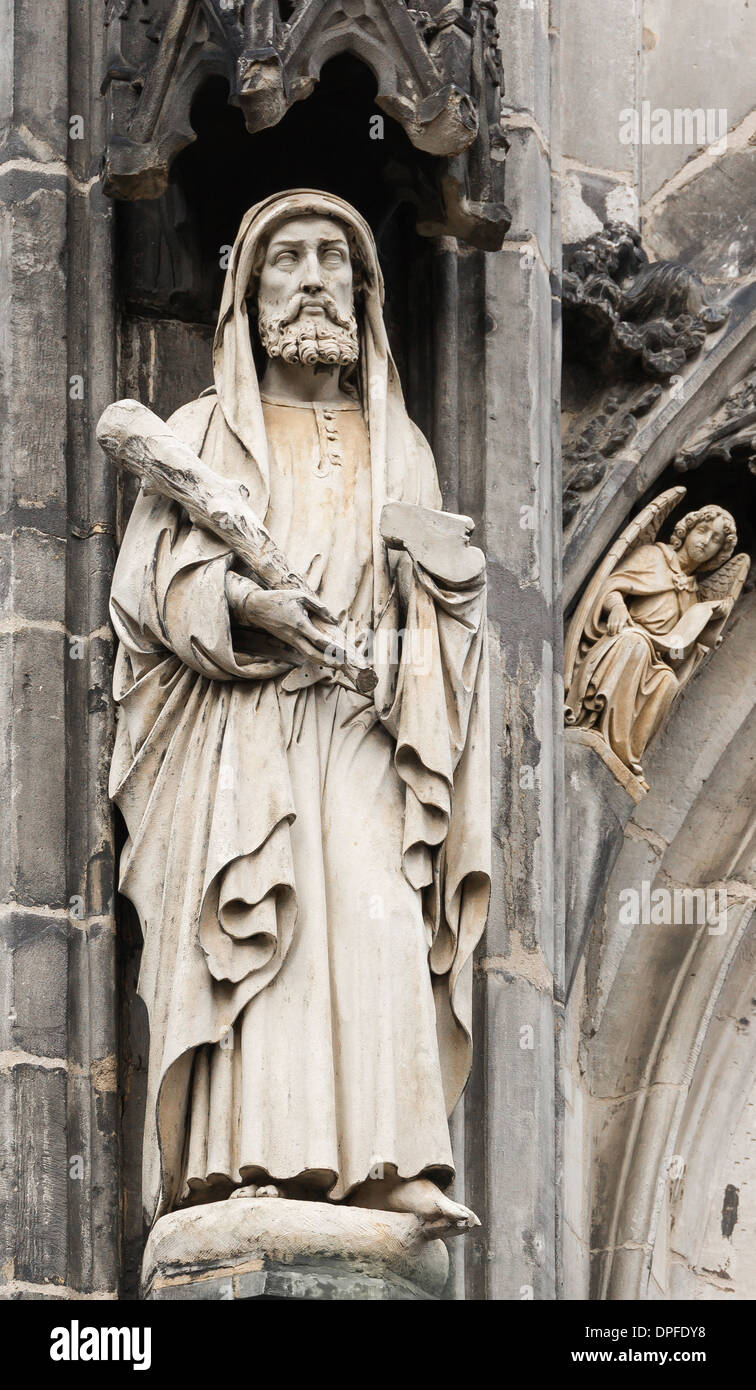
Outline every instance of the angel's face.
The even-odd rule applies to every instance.
[[[684,556],[688,561],[690,570],[698,569],[716,556],[724,545],[726,537],[724,518],[716,516],[710,521],[701,520],[689,531],[681,549]]]

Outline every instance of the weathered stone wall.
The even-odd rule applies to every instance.
[[[687,0],[684,9],[674,0],[584,0],[565,7],[562,44],[563,226],[565,244],[578,241],[598,230],[603,221],[620,219],[645,226],[659,202],[719,157],[711,149],[726,134],[729,149],[743,148],[737,174],[742,180],[752,126],[742,129],[755,104],[749,64],[737,60],[756,46],[756,13],[746,0]],[[674,256],[688,243],[702,251],[710,239],[701,233],[702,200],[686,205],[677,221],[677,237],[659,255]],[[730,202],[732,188],[723,177],[709,191],[710,197]],[[748,236],[747,227],[730,217],[731,240]],[[638,113],[638,139],[628,139],[628,112]]]
[[[113,1297],[118,1281],[118,1109],[115,1043],[113,864],[111,821],[106,792],[111,713],[109,694],[112,648],[106,602],[114,554],[114,485],[93,438],[97,415],[113,394],[115,357],[110,208],[100,192],[98,170],[103,134],[98,92],[102,34],[97,6],[57,3],[44,10],[19,0],[4,9],[5,32],[0,57],[3,136],[0,170],[2,353],[3,480],[2,521],[3,824],[0,833],[3,855],[0,941],[3,1000],[0,1047],[2,1178],[0,1269],[9,1296],[43,1297],[67,1289]]]
[[[749,62],[738,62],[738,55],[752,53],[756,45],[756,13],[747,0],[687,0],[683,16],[675,0],[644,0],[642,14],[641,91],[651,110],[717,112],[717,136],[735,131],[754,107],[754,84]],[[644,209],[660,188],[711,142],[710,138],[691,141],[683,138],[679,143],[649,142],[641,145],[639,202]],[[683,136],[687,133],[684,119],[680,122]],[[726,112],[720,125],[719,111]]]
[[[485,329],[484,542],[489,564],[494,878],[489,924],[478,964],[478,1052],[468,1100],[468,1195],[485,1213],[486,1237],[469,1254],[468,1296],[501,1299],[554,1298],[557,1290],[556,1225],[558,1166],[554,988],[559,999],[562,965],[561,840],[561,655],[558,402],[559,364],[559,280],[558,187],[552,176],[550,151],[558,139],[558,7],[537,3],[531,9],[509,0],[499,7],[505,74],[505,123],[511,136],[506,195],[514,218],[501,254],[486,256]],[[470,484],[462,475],[460,506],[467,511]],[[470,399],[481,385],[466,381]],[[486,1138],[481,1155],[480,1123]]]

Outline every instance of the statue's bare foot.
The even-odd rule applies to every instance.
[[[438,1186],[429,1179],[419,1178],[408,1180],[395,1179],[367,1181],[349,1197],[349,1204],[371,1209],[404,1212],[416,1215],[423,1228],[423,1234],[429,1238],[444,1235],[463,1234],[480,1225],[479,1219],[470,1209],[446,1196]]]
[[[280,1188],[274,1184],[257,1185],[253,1183],[249,1183],[235,1189],[230,1195],[229,1199],[260,1198],[280,1197],[282,1194]]]
[[[256,1197],[259,1190],[257,1184],[251,1183],[234,1189],[230,1194],[228,1200],[250,1198]]]

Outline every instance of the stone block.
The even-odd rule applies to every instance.
[[[747,4],[723,4],[718,0],[690,0],[685,9],[685,21],[681,24],[679,7],[674,0],[643,0],[643,96],[652,108],[725,111],[728,130],[738,123],[753,107],[752,65],[745,56],[756,49],[756,11]],[[645,202],[690,159],[698,147],[693,143],[669,143],[643,146],[641,202]]]
[[[14,849],[13,861],[7,867],[17,898],[28,905],[66,906],[66,852],[65,821],[66,799],[64,711],[64,634],[28,628],[12,635],[9,677],[12,718],[11,776],[6,779],[4,797],[8,798],[8,814],[15,827],[12,838]]]
[[[72,928],[70,949],[72,986],[68,1009],[70,1057],[80,1066],[98,1065],[99,1059],[113,1058],[112,1076],[109,1081],[105,1072],[101,1073],[100,1088],[106,1090],[116,1088],[115,1061],[116,1023],[112,1002],[117,990],[115,956],[115,926],[109,921],[88,923],[84,921]]]
[[[549,128],[551,86],[548,30],[549,22],[549,0],[499,0],[498,17],[504,73],[503,104],[519,111],[527,111],[533,114],[543,132],[547,135]]]
[[[512,222],[507,235],[509,241],[527,240],[531,235],[536,238],[547,259],[551,235],[551,194],[549,164],[535,131],[527,127],[513,127],[508,132],[509,147],[506,164],[506,188],[507,204],[512,215]]]
[[[756,263],[756,227],[751,219],[744,218],[742,209],[756,205],[756,150],[752,146],[742,149],[732,149],[702,169],[700,173],[677,188],[666,191],[664,200],[644,226],[644,236],[653,258],[678,260],[694,269],[707,283],[719,282],[723,293],[738,283],[752,280]]]
[[[62,1057],[66,1055],[67,1034],[68,924],[65,919],[12,910],[0,923],[0,936],[5,963],[4,996],[6,1006],[0,1032],[3,1049],[18,1050],[45,1057]]]
[[[569,850],[566,856],[565,969],[568,988],[573,978],[577,965],[604,898],[612,869],[624,842],[624,829],[634,809],[635,801],[597,751],[568,731],[565,741],[565,770],[567,823],[566,840]]]
[[[0,620],[8,619],[63,623],[65,618],[65,542],[57,536],[49,536],[30,528],[22,528],[10,534],[0,535]]]
[[[67,1208],[68,1168],[66,1142],[66,1075],[63,1070],[30,1064],[16,1066],[12,1071],[13,1100],[8,1129],[3,1129],[11,1145],[4,1189],[10,1198],[3,1203],[3,1221],[15,1279],[32,1283],[66,1284],[67,1274],[68,1213]]]
[[[488,1201],[485,1220],[487,1251],[486,1298],[500,1300],[551,1299],[555,1297],[553,1257],[555,1236],[554,1217],[554,1023],[552,994],[508,973],[505,962],[486,971],[487,1143],[486,1157]]]
[[[15,814],[10,776],[13,724],[13,654],[14,636],[10,633],[0,633],[0,758],[5,774],[0,785],[0,883],[2,887],[1,898],[7,900],[14,875],[15,843]]]
[[[119,1285],[119,1261],[113,1238],[120,1225],[120,1203],[118,1156],[120,1107],[114,1059],[102,1059],[91,1064],[88,1074],[69,1076],[66,1125],[69,1169],[68,1192],[69,1229],[68,1246],[68,1279],[71,1286],[85,1292],[113,1293]]]
[[[7,332],[0,347],[2,370],[0,400],[12,443],[13,468],[4,470],[2,509],[19,522],[62,536],[65,532],[66,464],[66,421],[69,385],[65,283],[66,203],[64,191],[37,188],[19,199],[0,204],[0,239],[4,248],[0,262],[0,286],[7,313]]]
[[[10,0],[4,8],[4,30],[5,62],[12,66],[13,114],[17,137],[23,142],[17,152],[49,160],[65,158],[68,141],[68,42],[67,11],[66,7],[49,7],[42,16],[34,0]]]
[[[533,605],[538,603],[541,576],[551,597],[551,534],[541,534],[544,509],[554,505],[550,496],[552,343],[552,295],[549,274],[543,261],[532,249],[505,247],[501,254],[487,261],[486,294],[488,329],[486,340],[486,386],[487,392],[486,449],[488,461],[486,536],[490,599],[494,616],[501,612],[502,628],[515,642],[522,633],[531,637],[544,629],[544,613],[534,614]]]
[[[637,227],[639,219],[638,196],[632,175],[607,174],[571,166],[565,170],[561,185],[562,238],[564,246],[574,245],[599,232],[607,221],[623,221]]]
[[[123,367],[124,377],[123,395],[134,396],[165,420],[182,405],[195,398],[213,382],[212,354],[213,328],[209,325],[185,323],[178,320],[130,318],[127,325]]]
[[[637,148],[620,141],[620,112],[636,108],[638,75],[639,0],[581,0],[581,4],[563,4],[561,8],[561,28],[562,154],[586,166],[635,176],[638,157]]]

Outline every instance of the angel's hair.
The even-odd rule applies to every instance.
[[[680,549],[690,531],[700,522],[711,522],[718,518],[724,521],[724,534],[722,546],[716,556],[699,567],[699,573],[718,568],[730,558],[737,543],[737,535],[735,521],[730,513],[719,505],[711,504],[696,511],[688,513],[676,525],[670,537],[669,544],[675,550]]]

